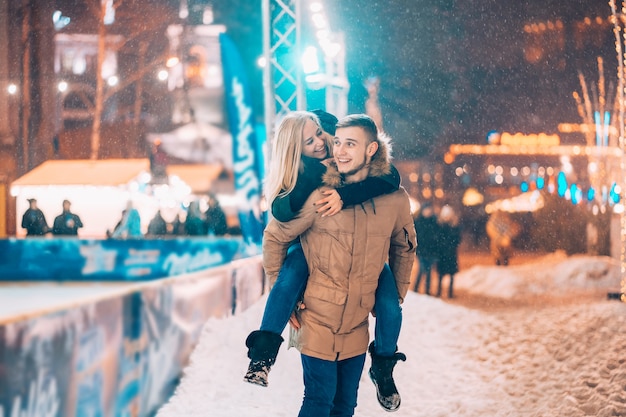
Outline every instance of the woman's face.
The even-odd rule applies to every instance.
[[[327,145],[323,130],[312,120],[307,120],[303,129],[303,140],[302,155],[305,156],[316,159],[325,159],[328,155]]]

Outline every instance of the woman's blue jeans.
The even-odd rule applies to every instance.
[[[304,385],[305,389],[304,398],[298,417],[352,417],[357,404],[357,396],[360,378],[363,370],[365,359],[365,353],[355,357],[339,361],[328,361],[301,354],[302,361]]]
[[[260,330],[272,332],[281,335],[297,303],[301,299],[305,289],[308,277],[308,266],[300,243],[292,245],[289,249],[276,281],[269,294],[261,324]],[[386,263],[379,277],[378,287],[376,291],[374,311],[376,315],[375,332],[375,352],[381,356],[391,356],[396,352],[402,321],[402,313],[395,278],[389,267]]]

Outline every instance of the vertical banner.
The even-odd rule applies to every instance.
[[[235,189],[239,202],[239,218],[244,239],[249,244],[260,245],[262,238],[262,233],[264,227],[260,205],[262,184],[261,169],[263,162],[263,155],[258,152],[258,139],[255,129],[255,122],[250,92],[244,66],[236,46],[228,36],[223,33],[219,35],[224,76],[225,98],[230,130],[233,140],[233,160],[235,183]]]

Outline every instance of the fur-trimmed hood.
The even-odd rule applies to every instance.
[[[369,166],[369,172],[368,176],[373,177],[381,177],[390,174],[391,170],[391,147],[390,138],[383,133],[380,133],[376,141],[378,142],[378,149],[371,159]],[[323,183],[333,188],[338,188],[345,184],[342,174],[338,170],[335,162],[332,160],[322,178]]]

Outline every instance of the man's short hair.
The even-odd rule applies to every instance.
[[[338,121],[337,117],[332,114],[320,109],[316,109],[311,111],[313,113],[318,117],[321,126],[324,131],[334,136],[336,129],[336,125]]]
[[[378,130],[376,125],[372,118],[365,114],[353,114],[345,117],[338,121],[337,125],[337,129],[341,128],[354,127],[359,127],[363,129],[366,133],[368,137],[368,143],[372,143],[378,139]]]

